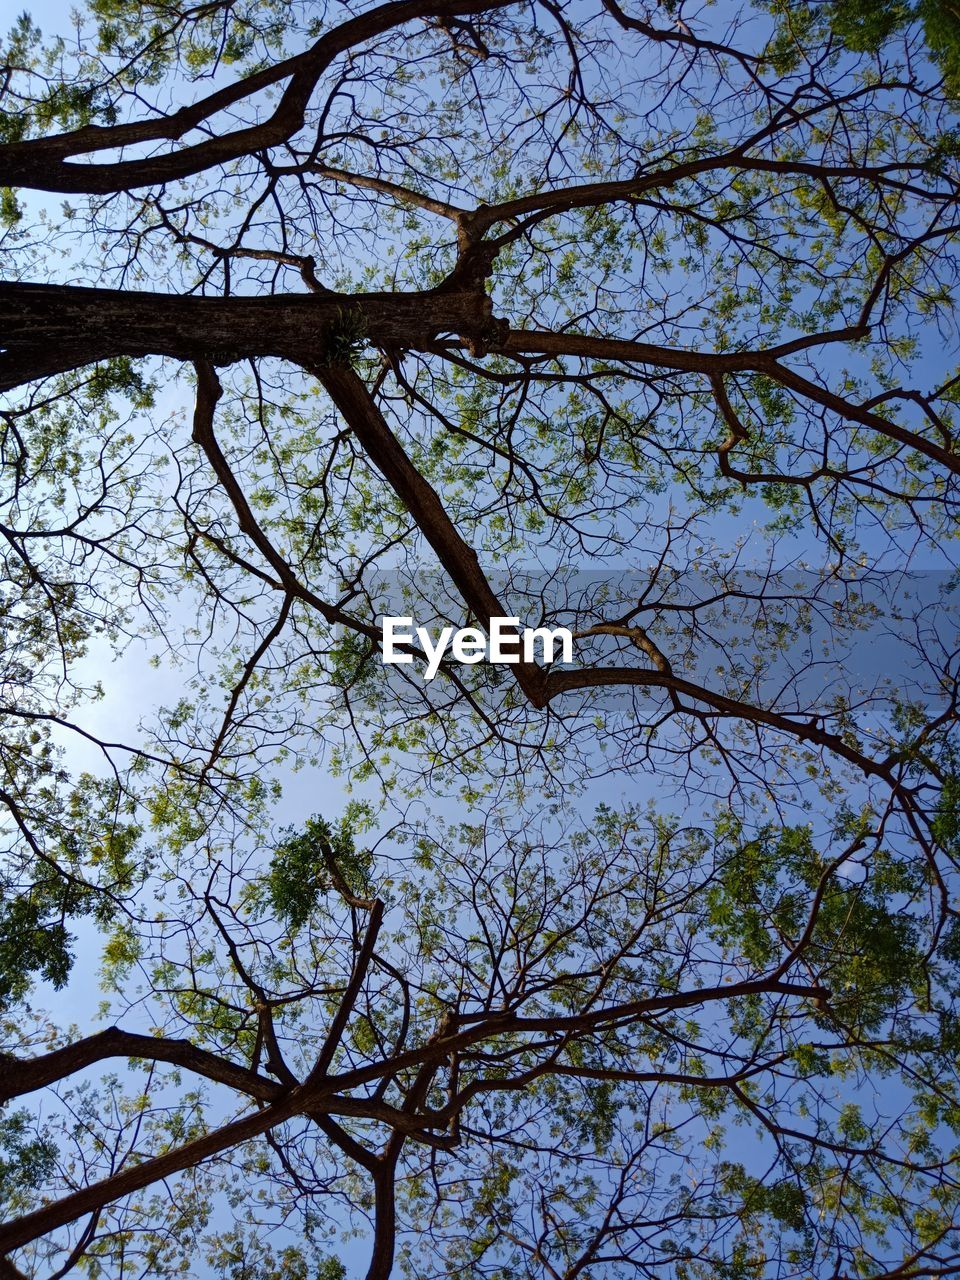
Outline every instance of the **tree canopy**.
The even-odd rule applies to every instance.
[[[0,56],[0,548],[5,576],[0,601],[0,1276],[303,1278],[555,1280],[946,1277],[960,1272],[960,771],[956,549],[960,472],[956,295],[960,217],[960,19],[954,0],[872,1],[367,0],[92,0],[69,17],[16,19]],[[382,663],[381,618],[486,630],[492,617],[574,632],[574,661],[460,664]]]

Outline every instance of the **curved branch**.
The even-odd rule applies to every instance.
[[[112,126],[89,126],[55,136],[0,145],[0,185],[66,193],[109,194],[179,180],[254,152],[283,144],[302,127],[309,101],[320,77],[336,56],[400,25],[423,18],[488,12],[512,4],[517,0],[395,0],[348,20],[321,37],[309,50],[253,74],[163,118]],[[68,158],[157,141],[175,142],[222,111],[284,80],[290,81],[269,119],[156,157],[94,164],[69,164]]]
[[[137,1058],[179,1066],[212,1081],[225,1084],[261,1102],[275,1102],[284,1091],[277,1082],[184,1040],[174,1040],[128,1032],[115,1026],[36,1058],[20,1059],[8,1056],[0,1056],[0,1104],[51,1085],[87,1067],[111,1058]]]

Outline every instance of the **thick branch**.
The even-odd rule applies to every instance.
[[[303,1086],[280,1090],[275,1102],[180,1147],[126,1169],[0,1227],[0,1254],[7,1253],[88,1213],[260,1135],[293,1116],[321,1109],[331,1096],[412,1067],[445,1060],[452,1054],[490,1037],[523,1033],[578,1034],[632,1021],[649,1014],[692,1007],[759,994],[821,1000],[830,995],[822,987],[762,978],[733,985],[653,995],[638,1000],[567,1015],[522,1017],[511,1011],[478,1014],[476,1024],[437,1038],[420,1047],[333,1077],[325,1077],[320,1063]],[[377,920],[373,918],[355,967],[355,974],[364,972],[375,939]],[[457,1020],[461,1026],[475,1020],[469,1016]],[[381,1109],[375,1101],[370,1104],[373,1114]]]
[[[179,1066],[205,1078],[225,1084],[261,1101],[275,1102],[283,1091],[277,1083],[249,1069],[200,1048],[185,1040],[174,1040],[132,1033],[113,1027],[49,1053],[30,1059],[0,1057],[0,1103],[46,1087],[87,1067],[110,1058],[137,1058]]]
[[[320,77],[336,56],[409,21],[449,15],[481,13],[502,8],[516,0],[395,0],[352,18],[322,36],[309,50],[253,74],[165,117],[113,126],[88,126],[59,135],[0,146],[0,186],[21,187],[66,193],[106,194],[174,181],[288,141],[303,125],[308,103]],[[157,156],[109,163],[69,163],[67,158],[156,141],[174,142],[228,108],[284,80],[289,81],[273,113],[262,122]]]
[[[292,1089],[285,1099],[206,1134],[200,1138],[122,1171],[0,1226],[0,1253],[6,1253],[121,1198],[215,1155],[256,1137],[303,1110],[302,1094]]]
[[[326,362],[342,333],[389,347],[419,346],[441,333],[460,334],[469,345],[481,341],[491,328],[492,303],[479,291],[419,294],[288,295],[268,298],[207,298],[41,284],[1,283],[0,288],[0,391],[105,358],[156,355],[226,364],[268,355],[311,366]]]
[[[779,357],[807,347],[844,340],[852,341],[864,338],[868,331],[861,325],[792,342],[763,351],[722,354],[669,348],[642,342],[569,333],[538,332],[530,330],[510,331],[499,349],[506,353],[560,357],[564,355],[611,361],[624,361],[683,371],[701,373],[713,378],[739,372],[762,373],[783,386],[835,413],[839,418],[869,428],[939,463],[952,473],[960,475],[960,456],[936,443],[822,387],[780,363]]]
[[[317,369],[316,373],[369,457],[407,507],[467,604],[483,626],[490,618],[507,616],[502,605],[487,581],[474,550],[461,538],[437,494],[413,464],[392,432],[366,387],[351,369]],[[535,706],[543,705],[543,672],[533,664],[521,663],[514,667],[515,675],[525,694]]]
[[[877,761],[851,745],[841,736],[820,728],[814,720],[804,720],[735,699],[677,676],[668,671],[624,666],[609,666],[556,671],[547,675],[547,695],[550,700],[564,693],[592,688],[626,686],[658,688],[681,694],[720,715],[766,726],[825,749],[854,765],[867,776],[880,776],[897,790],[899,786],[888,761]]]

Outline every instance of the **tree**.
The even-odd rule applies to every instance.
[[[24,16],[5,41],[0,124],[5,276],[0,286],[4,569],[0,802],[7,816],[0,921],[0,981],[7,1054],[0,1062],[3,1274],[341,1276],[340,1231],[364,1233],[369,1276],[911,1276],[952,1275],[958,1265],[957,641],[952,590],[958,475],[954,301],[960,184],[956,30],[949,4],[663,7],[441,0],[321,7],[278,0],[179,5],[94,0],[73,31],[50,41]],[[443,664],[438,679],[380,662],[384,613],[431,625],[567,625],[578,638],[574,663]],[[117,743],[93,726],[106,657],[145,637],[177,700]],[[30,1010],[30,977],[60,985],[96,933],[114,1027],[61,1028]],[[283,794],[294,767],[321,762],[360,792],[345,808],[290,822]]]

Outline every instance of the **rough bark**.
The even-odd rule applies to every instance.
[[[338,358],[338,341],[353,336],[391,349],[427,344],[443,333],[455,335],[474,345],[482,345],[494,329],[491,301],[478,291],[399,294],[309,294],[262,298],[242,297],[210,298],[38,284],[0,283],[0,390],[10,390],[25,382],[112,357],[157,355],[222,364],[268,355],[315,367]]]

